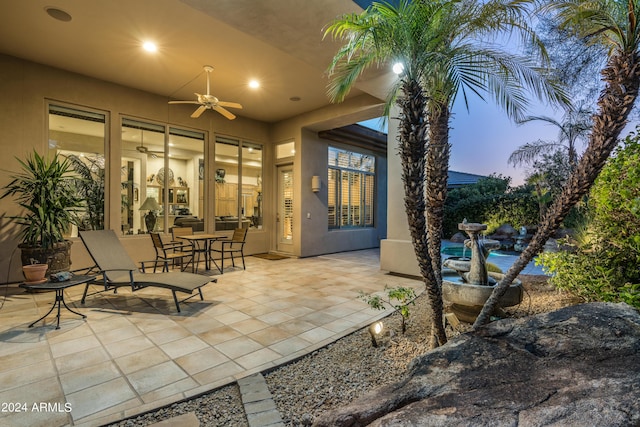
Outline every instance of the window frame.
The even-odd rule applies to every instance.
[[[376,226],[376,217],[375,213],[376,201],[376,156],[371,153],[329,145],[328,150],[328,198],[327,202],[328,212],[328,230],[371,228]],[[352,193],[353,181],[359,181],[357,187],[357,194]],[[340,155],[347,158],[346,165],[340,165]],[[349,186],[347,195],[344,186],[345,178]],[[365,166],[365,160],[371,160],[371,166]],[[332,151],[336,153],[334,157],[336,162],[332,162]],[[359,162],[360,168],[354,164]],[[354,158],[360,160],[354,162]],[[334,204],[330,204],[333,198]]]
[[[223,144],[236,147],[237,188],[235,192],[236,202],[235,211],[233,216],[237,217],[237,227],[243,227],[249,218],[248,229],[250,230],[263,228],[264,209],[263,205],[264,197],[265,145],[257,142],[233,136],[221,134],[216,134],[213,139],[215,150],[215,161],[213,169],[217,175],[217,171],[224,168],[225,163],[221,163],[219,159],[219,153],[217,152],[218,144]],[[244,205],[247,194],[243,192],[247,176],[245,176],[244,169],[247,165],[244,158],[244,150],[250,148],[260,150],[260,173],[257,178],[256,187],[260,189],[256,198],[256,202],[258,210],[258,215],[254,220],[254,215],[249,215],[249,212],[244,212]],[[226,221],[226,215],[217,215],[218,203],[218,195],[214,193],[214,221],[218,218],[222,221]],[[216,231],[225,231],[219,230],[216,226]]]

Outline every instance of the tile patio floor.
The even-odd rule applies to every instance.
[[[203,287],[204,302],[196,298],[181,306],[183,312],[177,314],[170,291],[151,287],[133,294],[122,287],[117,294],[105,293],[89,297],[84,307],[80,302],[84,285],[66,289],[65,299],[71,308],[88,316],[84,320],[63,309],[60,330],[54,330],[55,315],[51,315],[31,328],[26,327],[50,308],[55,296],[53,292],[28,294],[15,285],[0,286],[0,365],[0,426],[56,427],[69,425],[98,426],[169,404],[234,382],[239,378],[285,363],[315,350],[382,317],[385,313],[371,310],[367,304],[357,298],[358,291],[377,292],[385,287],[402,285],[422,289],[420,281],[389,275],[379,270],[379,250],[366,250],[299,259],[267,260],[247,256],[247,270],[237,269],[216,276],[219,282]],[[26,404],[26,412],[18,412],[12,404]],[[33,404],[49,404],[38,412]]]

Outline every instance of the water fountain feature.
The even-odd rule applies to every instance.
[[[490,251],[500,248],[500,241],[480,238],[480,233],[488,228],[486,224],[462,222],[458,226],[459,230],[466,232],[469,236],[464,245],[471,250],[471,258],[463,257],[450,257],[443,261],[442,283],[443,299],[451,304],[451,309],[460,321],[473,322],[481,310],[483,305],[492,292],[495,285],[505,276],[501,273],[487,272],[486,259]],[[510,286],[500,302],[500,307],[507,307],[519,304],[522,300],[523,293],[520,281],[516,279]]]

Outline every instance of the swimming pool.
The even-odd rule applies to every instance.
[[[501,251],[491,251],[486,259],[490,262],[496,265],[505,273],[520,255],[514,252],[510,253]],[[452,244],[452,243],[442,241],[443,246],[441,252],[446,259],[448,256],[471,257],[471,250],[465,247],[461,244]],[[544,275],[542,267],[535,265],[535,261],[531,261],[521,272],[521,274]]]
[[[462,245],[449,245],[442,248],[441,253],[448,256],[456,256],[461,257],[465,256],[470,257],[471,255],[471,250],[467,248]],[[488,257],[513,256],[518,257],[520,253],[514,252],[507,252],[497,250],[499,251],[491,251]]]

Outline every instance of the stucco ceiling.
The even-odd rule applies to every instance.
[[[352,0],[104,0],[0,0],[4,21],[0,28],[0,52],[6,54],[146,91],[173,99],[195,99],[194,92],[204,93],[207,86],[203,65],[213,65],[211,92],[221,100],[242,103],[244,110],[233,110],[237,115],[268,122],[274,122],[328,105],[326,67],[338,47],[331,39],[323,39],[323,28],[333,19],[341,14],[362,11]],[[378,84],[370,84],[388,73],[385,69],[372,73],[351,93],[352,97],[367,92],[375,96]],[[53,19],[45,10],[53,6],[67,12],[72,18],[68,23]],[[143,40],[155,40],[159,49],[156,54],[145,53],[140,47]],[[246,85],[251,78],[261,82],[259,90],[252,90]]]

